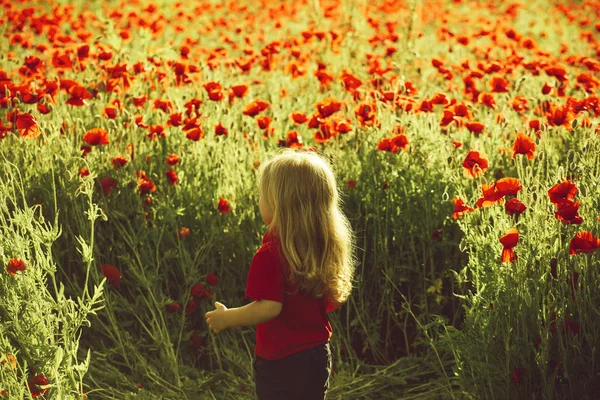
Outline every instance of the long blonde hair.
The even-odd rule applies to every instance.
[[[262,163],[258,169],[258,183],[260,196],[272,212],[272,219],[268,231],[272,233],[279,239],[281,252],[289,266],[288,279],[297,286],[299,291],[317,298],[325,297],[339,304],[346,301],[352,289],[352,282],[357,260],[354,255],[356,239],[350,223],[341,210],[342,200],[339,195],[335,177],[328,160],[313,152],[285,148],[278,151],[274,157]]]

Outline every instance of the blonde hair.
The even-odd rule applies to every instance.
[[[352,281],[357,261],[354,255],[356,239],[349,221],[341,209],[342,201],[339,195],[335,177],[328,160],[315,153],[285,148],[272,158],[262,163],[258,169],[258,183],[260,196],[272,212],[272,219],[268,231],[278,237],[280,244],[279,248],[289,267],[288,280],[298,287],[299,291],[317,298],[325,297],[339,304],[346,301],[352,289]]]

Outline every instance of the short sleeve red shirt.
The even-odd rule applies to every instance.
[[[266,359],[279,359],[300,351],[309,348],[328,342],[332,334],[332,329],[326,313],[336,308],[333,304],[322,299],[317,299],[294,290],[285,279],[284,272],[287,264],[279,249],[279,242],[277,237],[267,231],[263,238],[263,244],[255,254],[251,262],[246,287],[245,296],[254,300],[270,300],[282,303],[282,310],[275,319],[256,325],[256,345],[254,353],[259,357]]]

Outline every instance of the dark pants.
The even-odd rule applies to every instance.
[[[256,388],[256,392],[259,400],[323,400],[329,386],[329,377],[332,365],[332,361],[330,345],[327,343],[298,352],[278,360],[268,360],[256,356],[253,363]]]

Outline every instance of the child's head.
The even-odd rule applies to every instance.
[[[280,240],[282,252],[290,268],[290,279],[299,285],[300,290],[318,297],[327,292],[336,301],[343,302],[350,293],[355,261],[353,257],[354,245],[354,238],[350,223],[341,210],[341,199],[339,195],[336,179],[329,161],[316,153],[299,150],[282,149],[272,158],[262,163],[258,170],[259,205],[263,219],[270,229]]]

